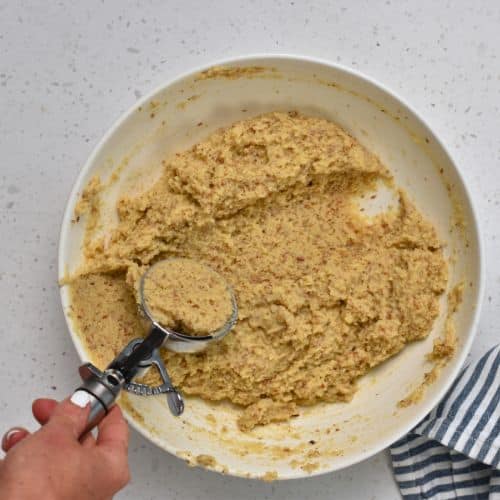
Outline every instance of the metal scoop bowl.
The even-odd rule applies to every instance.
[[[227,335],[237,322],[238,316],[238,308],[235,295],[231,286],[226,283],[226,287],[229,294],[232,306],[231,314],[226,321],[221,327],[207,335],[201,336],[190,335],[183,332],[176,331],[166,326],[161,324],[150,310],[145,292],[145,285],[152,273],[158,265],[164,266],[170,262],[173,262],[179,259],[172,258],[159,261],[152,266],[142,275],[139,285],[139,297],[141,307],[145,315],[151,322],[151,330],[157,329],[165,335],[162,346],[172,351],[182,353],[193,353],[198,352],[206,348],[210,343],[220,340]],[[204,266],[215,274],[219,274],[207,266]]]

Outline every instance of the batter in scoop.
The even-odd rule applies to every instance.
[[[135,276],[159,259],[180,256],[208,264],[234,287],[239,309],[239,321],[229,335],[197,355],[163,352],[173,383],[185,393],[212,400],[228,400],[242,407],[239,428],[249,430],[256,425],[290,419],[300,405],[309,405],[322,401],[349,401],[355,392],[357,378],[400,351],[407,343],[427,337],[439,312],[439,299],[447,284],[447,268],[441,244],[432,225],[419,212],[403,191],[399,195],[399,206],[373,217],[364,216],[355,200],[374,189],[375,182],[392,183],[391,175],[378,159],[333,122],[294,113],[268,113],[221,129],[188,150],[164,161],[162,177],[151,188],[137,196],[123,196],[117,204],[119,223],[106,240],[89,238],[84,247],[85,263],[71,286],[74,323],[99,365],[105,365],[132,339],[145,333],[134,297]]]
[[[208,335],[223,327],[232,313],[232,299],[227,285],[222,278],[205,265],[188,259],[177,258],[165,260],[156,264],[150,269],[144,282],[143,289],[144,302],[153,318],[162,326],[187,335],[198,336]]]

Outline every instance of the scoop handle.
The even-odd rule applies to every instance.
[[[99,424],[114,404],[124,384],[123,376],[118,371],[109,369],[102,372],[90,363],[86,363],[81,366],[79,370],[83,383],[76,390],[73,397],[78,397],[78,393],[83,392],[87,393],[90,397],[90,410],[86,426],[82,436],[89,432]]]

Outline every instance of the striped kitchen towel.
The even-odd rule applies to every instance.
[[[480,359],[463,370],[439,405],[407,435],[393,444],[390,449],[395,477],[404,499],[479,499],[500,499],[500,375],[499,371],[500,357],[500,345],[491,349]]]

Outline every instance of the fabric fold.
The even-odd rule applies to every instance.
[[[393,444],[390,449],[394,474],[404,499],[500,499],[500,372],[500,344],[491,349],[477,361],[465,368],[457,378],[444,398],[434,410],[408,434]]]

